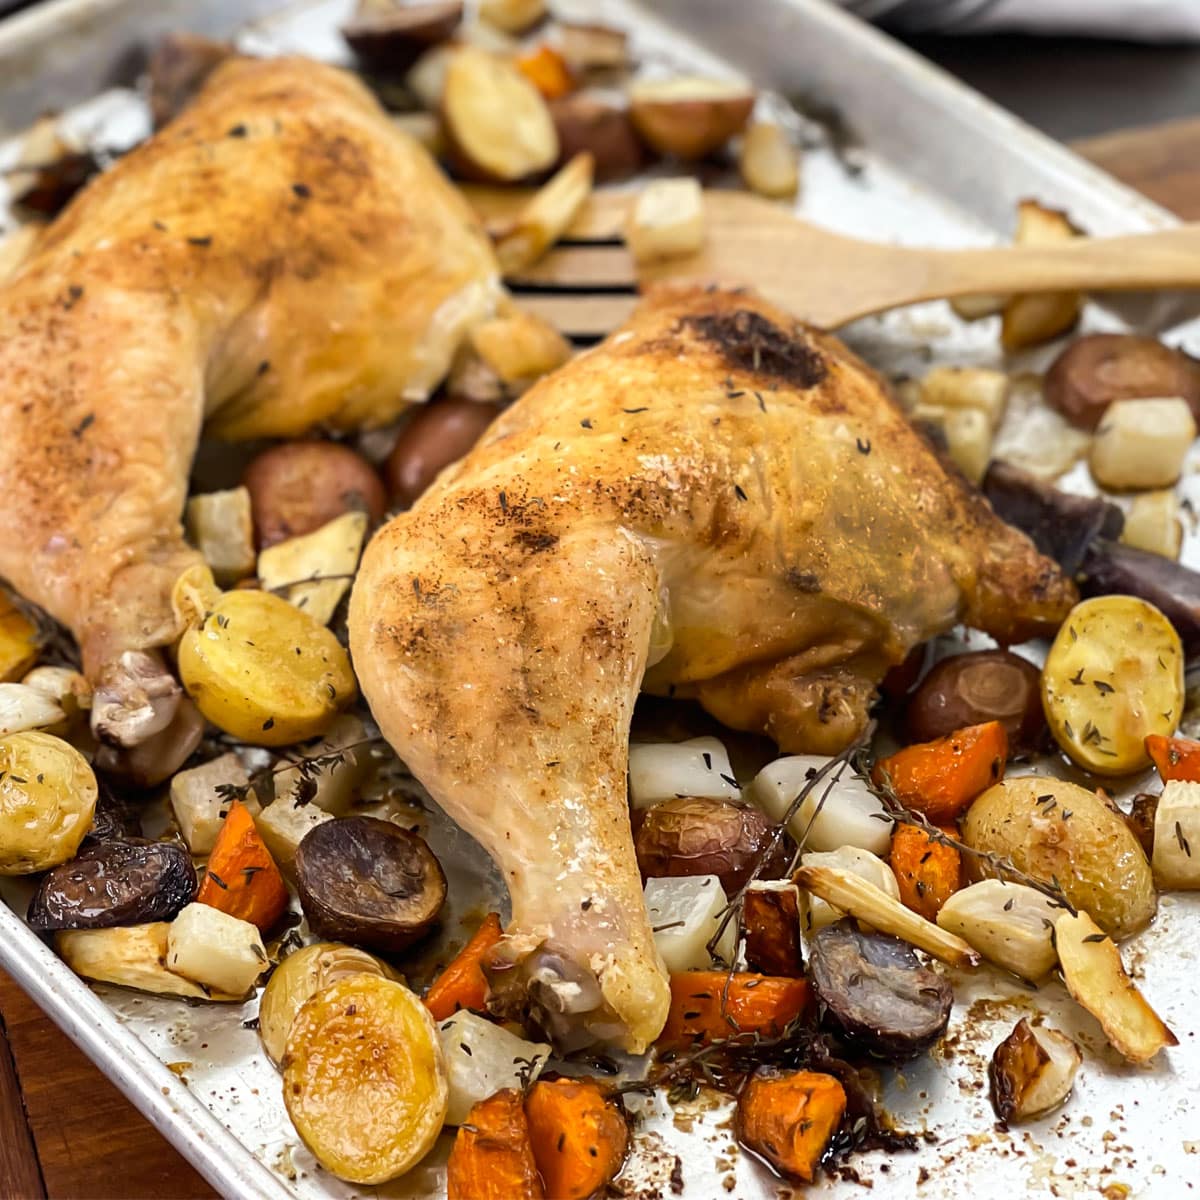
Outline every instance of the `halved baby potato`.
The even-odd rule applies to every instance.
[[[285,745],[325,734],[340,709],[355,699],[356,684],[347,653],[334,635],[311,616],[276,595],[255,590],[240,590],[221,595],[202,623],[187,630],[179,644],[179,670],[182,683],[205,717],[221,729],[246,742],[267,746]]]
[[[1042,676],[1042,698],[1047,720],[1058,744],[1078,765],[1104,776],[1127,774],[1150,765],[1143,741],[1150,734],[1171,735],[1178,725],[1184,706],[1184,654],[1178,633],[1158,608],[1133,596],[1111,595],[1086,600],[1075,607],[1061,627],[1047,657]]]
[[[629,94],[631,117],[640,136],[656,151],[686,160],[699,160],[722,146],[745,126],[754,108],[755,95],[752,89],[740,82],[693,76],[679,76],[663,79],[644,80],[631,86]]]
[[[318,991],[301,1007],[291,1027],[282,1064],[285,1106],[298,1133],[323,1166],[341,1179],[360,1184],[379,1184],[403,1174],[430,1150],[442,1128],[448,1105],[448,1081],[441,1045],[433,1019],[419,999],[402,984],[376,975],[354,974]]]

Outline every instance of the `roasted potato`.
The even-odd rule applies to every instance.
[[[588,153],[593,157],[596,181],[606,181],[624,178],[639,171],[646,162],[647,155],[642,142],[638,138],[627,108],[593,95],[577,92],[553,100],[549,107],[559,140],[561,161],[567,162],[580,153]]]
[[[464,457],[502,409],[498,404],[485,404],[448,397],[428,404],[415,410],[402,430],[387,460],[384,470],[391,502],[399,508],[409,508],[444,468]]]
[[[339,710],[354,700],[357,689],[347,653],[330,630],[282,598],[256,590],[240,590],[224,594],[201,624],[188,629],[179,644],[179,670],[183,685],[205,717],[227,733],[252,744],[268,746],[286,745],[325,734]]]
[[[31,619],[16,605],[11,595],[4,589],[0,587],[0,683],[16,681],[26,674],[36,663],[39,652],[38,631]]]
[[[486,366],[493,370],[511,394],[518,394],[536,380],[568,361],[573,353],[570,344],[550,323],[535,314],[515,308],[474,326],[470,335],[471,346]]]
[[[745,131],[739,155],[739,168],[743,181],[750,190],[770,198],[785,198],[794,196],[799,187],[800,156],[798,150],[780,126],[768,123],[755,123]]]
[[[260,999],[258,1031],[265,1051],[273,1064],[279,1066],[285,1053],[288,1036],[298,1011],[313,995],[337,981],[354,975],[365,974],[402,981],[393,969],[381,960],[352,946],[331,942],[317,942],[296,950],[281,961],[269,979]]]
[[[448,1087],[444,1060],[434,1021],[419,999],[401,983],[374,975],[357,974],[324,987],[302,1005],[292,1025],[282,1062],[285,1106],[297,1132],[324,1167],[340,1178],[356,1184],[380,1184],[404,1173],[430,1150],[443,1126],[448,1104]]]
[[[1081,430],[1094,431],[1111,403],[1120,400],[1177,396],[1187,400],[1196,421],[1200,424],[1200,361],[1181,350],[1169,347],[1153,337],[1128,334],[1093,334],[1075,339],[1062,351],[1048,369],[1044,379],[1045,401]]]
[[[558,137],[546,103],[539,91],[510,60],[469,45],[452,54],[446,69],[441,108],[451,162],[462,176],[486,182],[513,182],[535,176],[551,168],[559,157]]]
[[[741,82],[691,76],[640,81],[632,85],[629,94],[631,116],[637,132],[654,151],[686,160],[698,160],[718,149],[744,128],[753,111],[756,98],[753,90]]]
[[[1078,321],[1082,306],[1082,295],[1077,292],[1043,292],[1012,296],[1006,304],[1002,316],[1001,345],[1010,353],[1048,340],[1072,328]],[[1031,198],[1019,202],[1014,242],[1018,245],[1054,245],[1081,235],[1080,231],[1074,226],[1065,212],[1043,206]]]
[[[461,22],[463,11],[462,0],[435,0],[425,3],[401,3],[390,0],[361,0],[354,14],[341,29],[343,37],[362,61],[379,70],[401,70],[410,65],[427,49],[450,38]]]
[[[480,0],[478,14],[481,21],[505,34],[520,35],[530,30],[544,20],[547,14],[546,0]]]
[[[727,801],[681,795],[635,813],[635,851],[643,878],[688,876],[716,874],[728,895],[737,893],[767,850],[774,826],[760,810]],[[782,838],[759,874],[762,879],[777,878],[785,869],[791,853],[791,838]]]
[[[1070,1095],[1076,1074],[1082,1063],[1082,1055],[1075,1043],[1063,1033],[1045,1025],[1033,1026],[1023,1017],[1007,1037],[996,1048],[989,1067],[990,1094],[994,1110],[1002,1122],[1020,1122],[1041,1117],[1059,1107]]]
[[[559,46],[564,59],[579,72],[620,69],[630,65],[627,34],[622,30],[605,25],[561,22],[559,28]]]
[[[97,781],[86,759],[73,746],[59,738],[40,731],[24,731],[0,738],[0,875],[22,875],[46,870],[72,858],[90,827],[98,796]]]
[[[972,803],[961,826],[964,843],[975,849],[1010,857],[1017,869],[1047,883],[1057,880],[1069,902],[1089,912],[1108,934],[1121,939],[1142,929],[1155,914],[1156,899],[1150,867],[1142,848],[1120,814],[1095,793],[1065,780],[1038,776],[1010,778],[988,789]]]
[[[346,446],[328,441],[287,442],[259,454],[246,469],[242,483],[249,492],[257,543],[260,550],[286,540],[313,532],[346,512],[365,512],[373,525],[383,518],[387,499],[379,475],[367,461]]]
[[[1184,656],[1179,634],[1158,608],[1132,596],[1111,595],[1083,601],[1073,609],[1055,637],[1042,673],[1042,698],[1047,719],[1058,745],[1079,765],[1101,775],[1124,775],[1150,765],[1143,739],[1150,734],[1171,735],[1178,725],[1184,708]]]
[[[965,653],[942,659],[930,670],[906,702],[905,717],[910,742],[928,742],[968,726],[996,720],[1003,724],[1013,753],[1033,751],[1040,743],[1046,728],[1040,693],[1040,672],[1030,661],[1003,649]]]

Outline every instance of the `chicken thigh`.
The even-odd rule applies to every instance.
[[[219,67],[195,102],[174,122],[90,185],[46,232],[0,296],[0,576],[74,632],[96,689],[95,724],[111,740],[131,746],[163,730],[179,703],[179,688],[152,651],[178,638],[169,595],[181,572],[200,558],[183,540],[181,515],[200,427],[228,439],[298,435],[316,426],[345,430],[386,423],[438,385],[470,324],[489,315],[501,292],[492,246],[471,211],[420,144],[398,131],[362,85],[349,75],[305,59],[238,60]]]
[[[410,512],[397,517],[370,542],[354,588],[350,616],[351,646],[361,686],[386,737],[431,793],[495,857],[509,885],[514,913],[500,963],[540,1023],[570,1045],[592,1037],[642,1051],[661,1030],[668,1004],[667,983],[646,916],[631,836],[626,789],[628,731],[637,691],[694,697],[730,726],[766,732],[787,751],[837,752],[862,731],[877,682],[914,645],[962,620],[1007,642],[1054,630],[1077,597],[1072,583],[939,458],[908,424],[881,380],[832,337],[804,327],[748,293],[688,291],[652,297],[622,330],[541,382],[498,419],[466,459],[446,470]]]

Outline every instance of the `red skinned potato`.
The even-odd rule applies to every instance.
[[[596,181],[602,181],[626,177],[637,172],[645,164],[647,156],[644,146],[638,138],[627,109],[586,93],[574,93],[550,102],[550,111],[560,142],[560,161],[567,162],[580,153],[587,152],[593,156]]]
[[[1076,426],[1093,432],[1110,404],[1118,400],[1180,396],[1188,402],[1195,420],[1200,424],[1200,361],[1179,350],[1167,346],[1153,337],[1125,334],[1093,334],[1076,339],[1059,354],[1044,376],[1045,401]]]
[[[631,115],[635,128],[644,141],[658,153],[686,160],[698,160],[715,151],[744,128],[754,108],[755,94],[749,87],[738,82],[690,76],[635,82],[629,93]]]
[[[361,0],[353,16],[341,29],[343,37],[362,61],[378,69],[402,70],[408,67],[426,50],[449,39],[463,19],[462,0],[434,0],[428,3],[405,4],[389,0]]]
[[[447,397],[417,409],[403,429],[383,469],[392,503],[403,508],[410,507],[444,468],[464,457],[501,410],[501,406]]]
[[[323,441],[287,442],[259,454],[248,466],[241,481],[249,492],[257,545],[261,549],[313,531],[346,512],[364,511],[373,523],[380,521],[386,509],[386,495],[378,473],[364,458],[342,444]]]

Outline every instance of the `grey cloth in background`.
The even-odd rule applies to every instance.
[[[999,31],[1082,35],[1144,41],[1200,41],[1200,0],[838,0],[844,7],[865,19],[908,33],[986,33]]]

